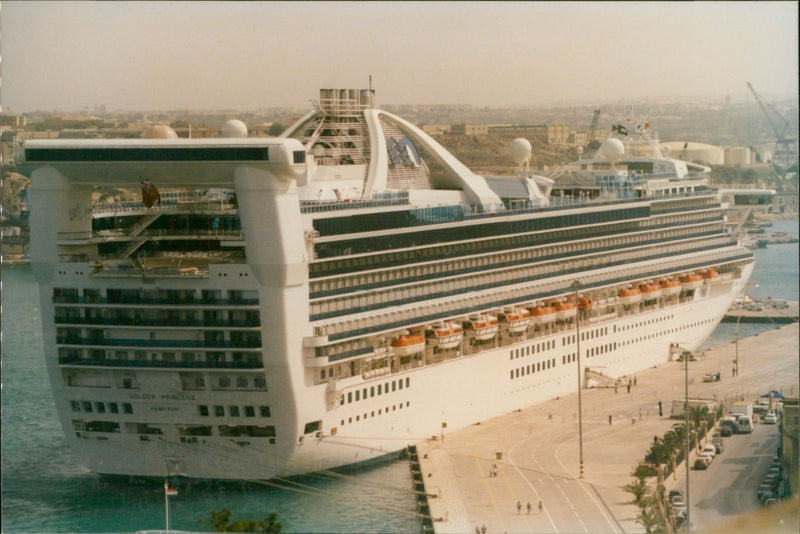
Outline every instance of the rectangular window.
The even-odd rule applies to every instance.
[[[133,414],[133,408],[131,403],[123,403],[123,413],[126,414]]]
[[[380,395],[382,394],[382,384],[379,384],[377,387],[377,394]]]
[[[355,393],[355,401],[359,401],[360,399],[360,390],[356,390]]]
[[[217,405],[214,407],[215,415],[215,416],[219,417],[223,417],[225,416],[224,407],[222,406]]]
[[[263,417],[271,417],[271,412],[269,406],[260,406],[260,415]]]
[[[80,410],[80,404],[78,401],[72,400],[70,403],[71,410],[74,412],[79,412]]]
[[[406,387],[410,387],[410,378],[408,377],[405,378],[405,383]]]
[[[229,406],[229,413],[231,417],[239,417],[240,415],[240,411],[238,406]]]
[[[199,413],[202,416],[208,416],[209,414],[208,406],[204,405],[198,405]]]
[[[109,412],[113,414],[118,414],[119,412],[118,404],[115,402],[112,402],[108,403]]]
[[[370,397],[374,397],[375,395],[375,388],[376,387],[372,386],[370,388]]]
[[[347,401],[348,403],[352,403],[353,401],[352,396],[352,392],[348,392],[347,397]]]
[[[396,389],[396,382],[393,381],[391,384],[392,384],[392,391],[395,391]]]
[[[91,413],[93,412],[92,403],[88,401],[84,401],[83,404],[83,408],[84,412]]]
[[[97,402],[96,401],[95,406],[97,413],[105,413],[105,404],[102,402]]]
[[[254,406],[245,406],[245,416],[248,417],[255,417],[255,411]]]

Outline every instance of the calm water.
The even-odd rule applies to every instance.
[[[57,420],[43,361],[37,289],[29,266],[3,268],[2,307],[2,532],[134,532],[138,530],[164,528],[163,486],[153,482],[139,483],[101,478],[87,471],[66,447]],[[312,476],[303,479],[295,490],[279,489],[253,484],[190,485],[182,488],[178,496],[171,499],[171,528],[198,531],[197,519],[208,519],[211,510],[225,508],[233,510],[233,518],[263,519],[271,512],[277,512],[286,532],[418,532],[421,524],[412,514],[415,508],[408,465],[403,459],[354,472],[341,479]],[[757,266],[748,291],[754,298],[772,297],[798,301],[798,244],[786,244],[755,250]],[[736,324],[722,323],[703,348],[731,342]],[[743,324],[739,325],[739,337],[750,336],[774,327],[770,324]],[[786,231],[797,237],[798,220],[776,222],[769,232]]]

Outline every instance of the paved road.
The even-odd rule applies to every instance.
[[[691,471],[690,475],[691,521],[699,531],[751,510],[761,508],[756,496],[757,488],[768,471],[771,458],[775,455],[779,440],[779,433],[777,425],[764,425],[758,424],[752,434],[736,435],[724,439],[725,449],[723,453],[717,456],[706,471]]]

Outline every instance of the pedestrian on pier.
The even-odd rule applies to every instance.
[[[609,425],[612,425],[612,417],[611,413],[608,417],[608,421]]]
[[[519,502],[518,500],[517,505],[518,514],[521,514],[522,505],[520,501]]]
[[[528,500],[527,505],[527,514],[529,515],[531,512],[532,507],[530,502]]]
[[[540,514],[543,510],[543,504],[541,500],[539,500],[538,507]]]

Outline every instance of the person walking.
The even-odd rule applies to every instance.
[[[543,504],[541,500],[539,500],[538,507],[539,512],[540,514],[543,510]]]
[[[612,416],[611,413],[608,417],[608,422],[610,427],[612,424]]]
[[[518,514],[521,514],[522,505],[520,501],[517,501],[517,506]]]
[[[527,505],[527,514],[529,515],[531,512],[532,507],[530,502],[528,500]]]

